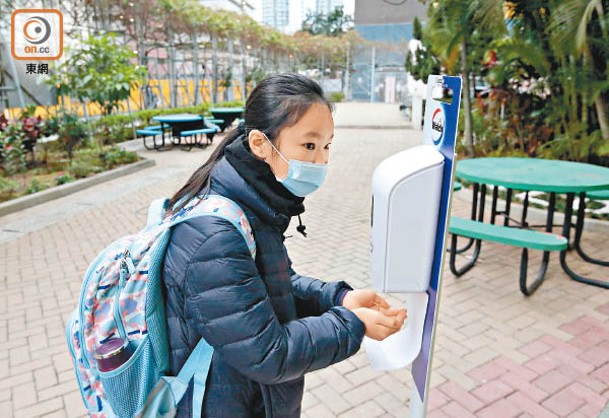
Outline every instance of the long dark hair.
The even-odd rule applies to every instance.
[[[186,183],[171,199],[169,203],[169,208],[173,208],[179,201],[181,203],[172,211],[175,213],[185,206],[190,200],[202,192],[207,193],[210,185],[210,174],[215,164],[223,157],[226,146],[238,139],[248,142],[247,133],[254,129],[264,132],[274,144],[282,129],[292,126],[306,113],[313,103],[323,103],[332,111],[332,105],[324,96],[323,90],[319,84],[310,78],[296,74],[285,73],[270,76],[261,81],[251,93],[246,102],[244,113],[244,123],[240,123],[238,127],[230,132],[227,136],[216,148],[205,163],[195,171]]]

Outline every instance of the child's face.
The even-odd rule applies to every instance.
[[[327,164],[329,160],[330,145],[334,135],[334,124],[331,112],[325,104],[315,102],[294,126],[283,128],[274,145],[287,160],[297,160],[315,163]],[[281,158],[266,139],[260,142],[256,141],[258,146],[252,148],[255,154],[264,159],[270,166],[274,174],[283,180],[288,175],[288,163]],[[254,145],[250,139],[250,146]]]

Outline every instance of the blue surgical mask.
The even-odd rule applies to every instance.
[[[281,158],[288,163],[288,173],[285,179],[276,178],[286,189],[296,196],[304,197],[318,189],[324,182],[327,172],[327,164],[314,163],[297,160],[292,159],[288,161],[273,144],[264,133],[262,133]]]

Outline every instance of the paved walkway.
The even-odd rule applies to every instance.
[[[399,104],[374,103],[356,102],[337,103],[334,117],[336,128],[355,128],[360,129],[364,128],[375,129],[389,129],[408,128],[412,125],[403,115],[399,110]]]
[[[519,250],[485,243],[478,266],[457,281],[446,268],[429,402],[429,417],[597,417],[609,399],[609,292],[570,281],[560,269],[553,255],[545,284],[530,298],[522,297],[517,285]],[[147,204],[155,198],[173,193],[210,154],[210,150],[156,152],[142,151],[143,156],[157,160],[157,166],[0,219],[0,417],[78,417],[84,415],[65,343],[64,325],[78,295],[82,274],[97,252],[118,236],[137,231],[145,222]],[[307,200],[303,220],[310,235],[306,239],[295,232],[286,242],[297,272],[330,280],[345,279],[355,287],[369,287],[368,258],[370,180],[374,167],[387,156],[421,142],[421,132],[402,128],[378,130],[337,128],[327,185]],[[307,376],[303,417],[405,417],[412,388],[409,371],[373,372],[363,350],[348,360]],[[605,233],[586,231],[584,243],[592,255],[609,260]],[[609,269],[574,265],[583,273],[606,278]],[[453,213],[467,215],[468,204],[458,196],[453,200]],[[359,113],[357,105],[349,104],[349,120],[358,120],[369,108]],[[404,298],[391,296],[392,303],[403,303]],[[388,117],[396,119],[397,108]]]

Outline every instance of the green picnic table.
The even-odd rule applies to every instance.
[[[549,257],[549,251],[560,251],[560,265],[571,279],[581,282],[609,289],[609,281],[583,277],[574,272],[567,264],[566,257],[571,228],[574,228],[573,248],[587,262],[609,267],[609,261],[596,260],[586,254],[581,247],[581,236],[583,232],[586,194],[593,192],[603,195],[609,190],[609,168],[588,164],[574,162],[528,158],[476,158],[459,161],[456,168],[456,176],[473,184],[473,199],[470,219],[451,221],[451,233],[470,238],[469,243],[463,248],[457,249],[455,237],[451,252],[451,258],[454,263],[454,254],[466,251],[475,243],[473,261],[460,271],[453,264],[455,274],[460,275],[473,266],[480,251],[481,240],[486,239],[524,248],[521,263],[521,291],[526,294],[530,294],[537,289],[544,277]],[[527,221],[530,191],[541,191],[549,194],[545,232],[533,231]],[[531,286],[526,286],[526,248],[544,250],[540,272]],[[548,234],[552,234],[557,194],[566,194],[565,220],[563,224],[561,236],[555,235],[548,241]],[[510,218],[511,203],[514,190],[525,191],[522,215],[520,221]],[[484,222],[484,208],[487,185],[493,186],[492,197],[492,204],[489,223]],[[497,210],[498,189],[501,185],[506,189],[506,201],[504,211]],[[574,199],[577,194],[579,199],[577,222],[572,224]],[[495,224],[497,215],[501,215],[505,218],[502,226]],[[514,225],[531,233],[523,235],[514,230]]]
[[[230,127],[237,118],[241,117],[244,110],[244,108],[240,107],[235,107],[231,108],[212,108],[209,110],[215,119],[220,119],[224,120],[224,123],[218,125],[222,132],[228,127]]]
[[[151,118],[161,124],[161,128],[159,132],[162,136],[163,145],[160,147],[154,146],[158,150],[164,150],[165,138],[165,131],[170,129],[171,133],[170,139],[174,145],[179,145],[182,150],[191,150],[193,146],[204,147],[208,146],[213,140],[214,135],[220,129],[215,126],[208,126],[205,120],[201,115],[185,113],[179,114],[158,115]],[[145,130],[140,133],[145,134],[151,130]],[[184,145],[181,141],[184,140]]]

